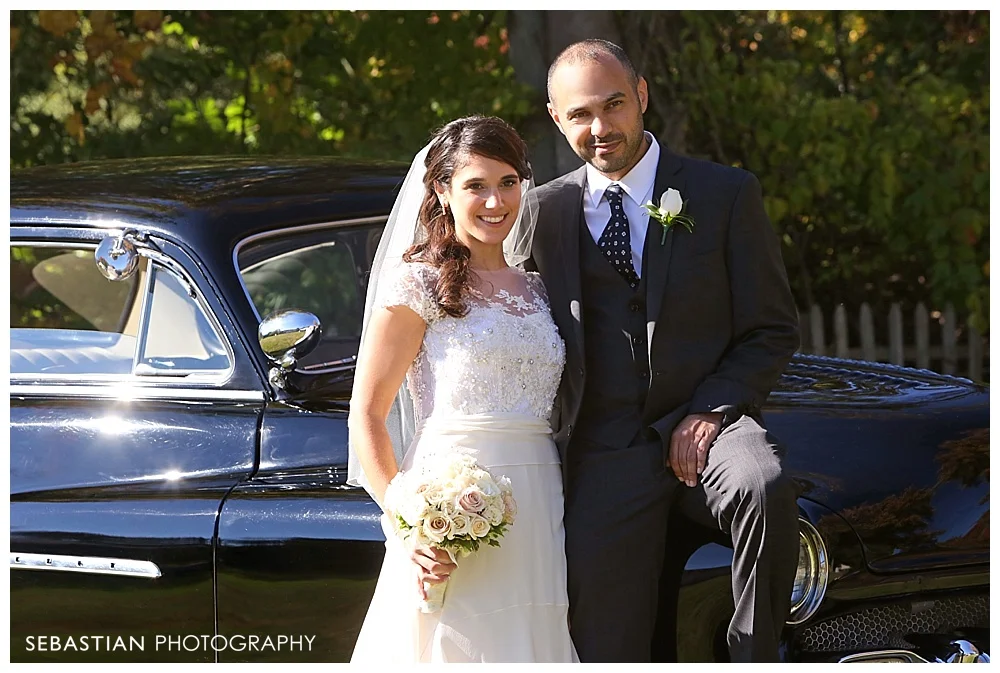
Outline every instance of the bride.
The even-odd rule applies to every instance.
[[[470,452],[480,465],[511,480],[519,513],[498,547],[487,547],[455,564],[443,549],[406,549],[383,514],[386,553],[374,595],[352,656],[352,662],[563,662],[578,661],[568,630],[561,466],[548,423],[566,352],[549,312],[547,295],[538,275],[513,266],[527,258],[534,223],[525,196],[531,179],[524,141],[499,118],[474,116],[447,123],[414,160],[379,245],[369,288],[349,420],[351,456],[349,480],[364,487],[381,506],[388,482],[400,471],[413,468],[444,447],[459,447]],[[418,611],[418,600],[427,596],[423,586],[448,581],[442,609],[428,614]]]

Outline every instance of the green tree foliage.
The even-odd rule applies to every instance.
[[[344,154],[387,159],[409,159],[434,128],[455,117],[478,112],[500,115],[516,123],[529,109],[506,58],[507,43],[502,14],[459,12],[272,11],[133,11],[49,11],[11,12],[12,167],[105,157],[242,153]]]
[[[651,95],[650,125],[683,145],[685,153],[751,169],[762,181],[769,214],[783,241],[786,264],[800,306],[872,303],[886,309],[890,301],[948,303],[967,309],[983,332],[988,328],[989,92],[988,12],[753,12],[687,12],[623,13],[623,35],[629,36],[627,46],[656,93]]]
[[[989,160],[988,12],[844,11],[727,11],[617,12],[625,46],[652,86],[647,125],[681,152],[747,168],[760,177],[799,306],[872,303],[879,317],[892,301],[964,307],[985,333],[988,323]],[[16,167],[107,157],[245,153],[338,154],[407,161],[436,126],[474,111],[500,115],[519,126],[538,96],[515,81],[509,60],[504,12],[228,11],[11,11],[11,166]]]

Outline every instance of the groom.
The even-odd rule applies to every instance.
[[[567,361],[554,416],[556,440],[563,460],[566,498],[565,523],[572,638],[583,662],[649,662],[669,511],[678,506],[689,518],[730,534],[734,548],[732,584],[735,612],[727,634],[732,661],[777,661],[779,636],[788,614],[798,555],[796,490],[781,468],[782,449],[764,428],[759,409],[799,344],[796,313],[776,237],[764,211],[759,181],[748,171],[675,155],[642,128],[648,88],[620,47],[602,40],[586,40],[566,48],[549,68],[549,114],[585,166],[538,188],[539,224],[533,244],[533,261],[547,287],[555,320],[567,345]],[[678,190],[693,227],[665,226],[648,215],[642,204],[657,203],[668,189]]]

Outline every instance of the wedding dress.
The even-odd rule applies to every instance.
[[[483,545],[478,552],[460,559],[449,579],[442,610],[425,615],[418,610],[416,567],[383,514],[382,523],[387,539],[385,557],[373,598],[352,657],[352,662],[375,663],[446,662],[576,662],[577,656],[569,634],[564,544],[562,472],[548,422],[565,358],[565,347],[549,314],[547,295],[538,275],[512,267],[493,272],[478,272],[467,316],[458,319],[440,312],[432,296],[438,270],[422,263],[402,263],[377,306],[405,305],[417,312],[427,324],[422,346],[405,379],[414,403],[416,432],[400,467],[406,471],[438,451],[460,446],[496,475],[505,475],[511,480],[518,511],[499,548]]]

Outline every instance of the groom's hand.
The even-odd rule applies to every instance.
[[[423,583],[436,584],[446,581],[457,566],[446,551],[436,548],[425,547],[414,549],[410,555],[412,560],[418,567],[418,579],[419,593],[422,599],[426,599]]]
[[[704,468],[708,451],[712,443],[718,434],[723,418],[723,413],[702,413],[687,415],[677,426],[671,436],[669,455],[669,464],[678,480],[693,488]]]

